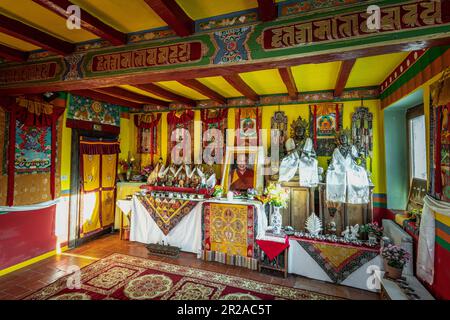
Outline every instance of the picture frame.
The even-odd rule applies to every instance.
[[[249,189],[254,189],[258,192],[262,192],[264,185],[264,170],[263,166],[264,156],[264,151],[263,147],[249,146],[240,146],[227,147],[222,176],[222,185],[224,192],[233,191],[245,192]],[[243,171],[238,169],[238,165],[244,165],[245,163],[246,167]]]

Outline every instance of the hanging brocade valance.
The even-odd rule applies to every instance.
[[[159,123],[160,125],[161,114],[159,113],[155,115],[153,114],[142,114],[134,116],[134,121],[135,125],[138,129],[137,152],[143,154],[150,154],[152,157],[152,163],[153,161],[153,155],[158,153]]]
[[[21,98],[16,98],[15,100],[9,99],[3,102],[2,106],[9,116],[9,134],[8,157],[7,169],[8,177],[7,206],[13,206],[14,202],[14,195],[15,177],[16,173],[50,172],[50,190],[51,198],[55,200],[55,172],[57,132],[57,123],[58,119],[64,112],[65,108],[57,107],[47,103]]]
[[[116,154],[120,153],[120,144],[117,140],[111,141],[103,140],[99,141],[98,139],[92,140],[83,136],[80,140],[80,155],[103,155]]]

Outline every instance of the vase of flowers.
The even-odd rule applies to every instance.
[[[395,245],[390,244],[383,248],[381,253],[384,260],[384,264],[385,270],[390,278],[397,279],[401,277],[403,268],[406,263],[410,258],[408,253],[404,249],[400,247]]]
[[[223,191],[224,193],[223,187],[220,185],[216,185],[215,187],[214,185],[214,190],[212,196],[216,198],[221,198],[223,195]]]
[[[282,188],[280,184],[270,184],[266,189],[267,202],[273,206],[273,212],[271,218],[271,224],[272,230],[274,234],[280,234],[282,225],[282,216],[280,212],[280,208],[286,208],[288,202],[289,194],[286,188]]]
[[[119,162],[120,167],[122,171],[126,173],[126,181],[130,181],[131,179],[132,172],[135,159],[133,157],[132,158],[130,153],[129,151],[127,159],[120,159]]]

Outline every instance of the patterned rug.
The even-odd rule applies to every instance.
[[[79,277],[81,285],[79,289],[75,288],[69,289],[68,284],[73,285],[76,275],[69,275],[62,278],[25,298],[27,300],[168,300],[257,300],[261,299],[268,300],[278,299],[301,300],[333,300],[338,298],[325,295],[288,287],[260,282],[223,274],[136,257],[120,254],[113,254],[82,269]]]
[[[155,198],[149,195],[147,196],[137,195],[137,198],[145,208],[152,218],[156,223],[163,233],[166,235],[187,215],[188,215],[197,204],[198,203],[194,201],[175,199],[167,199]]]

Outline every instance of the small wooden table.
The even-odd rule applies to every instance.
[[[281,272],[283,273],[284,278],[287,278],[288,272],[288,259],[289,247],[288,247],[282,251],[279,255],[272,260],[270,261],[266,254],[261,250],[260,251],[260,259],[258,267],[260,273],[263,269]]]

